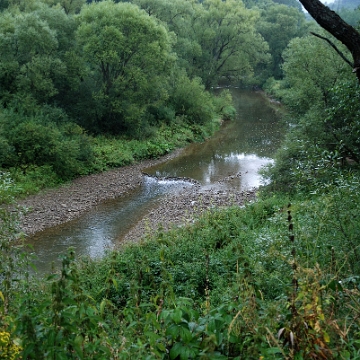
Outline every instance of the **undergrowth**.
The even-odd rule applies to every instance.
[[[80,172],[75,172],[69,177],[63,178],[56,173],[53,166],[47,164],[43,165],[28,165],[25,170],[18,167],[12,167],[7,170],[13,180],[13,187],[16,198],[22,198],[36,193],[45,188],[56,187],[70,180],[75,176],[79,176],[106,171],[111,169],[133,164],[139,161],[147,159],[155,159],[167,154],[176,149],[183,147],[192,142],[200,142],[211,136],[219,128],[220,122],[217,118],[202,125],[192,124],[188,124],[180,120],[169,125],[163,125],[157,129],[149,138],[142,140],[136,140],[123,137],[110,137],[102,136],[92,137],[88,136],[89,148],[91,155],[87,158],[92,159],[78,171]]]
[[[354,191],[358,180],[354,177],[321,192],[298,200],[279,195],[260,199],[244,208],[234,207],[206,212],[193,224],[166,232],[161,229],[155,234],[147,234],[142,243],[129,245],[96,261],[87,258],[75,263],[73,250],[64,258],[61,271],[50,275],[39,281],[29,278],[26,270],[29,262],[20,252],[15,252],[11,258],[3,251],[1,263],[10,266],[6,276],[1,276],[0,311],[0,359],[7,359],[239,359],[360,359],[359,321],[360,309],[358,245],[359,225],[359,193]],[[20,258],[24,265],[20,267],[10,259]],[[9,244],[3,236],[2,246]]]

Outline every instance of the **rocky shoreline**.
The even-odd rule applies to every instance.
[[[149,212],[146,217],[133,227],[123,239],[121,243],[135,242],[140,239],[152,234],[160,228],[166,231],[174,227],[183,226],[194,222],[198,216],[207,211],[233,205],[244,206],[247,202],[255,200],[256,194],[256,189],[239,192],[229,192],[213,189],[202,190],[200,185],[194,185],[192,188],[184,190],[176,195],[172,194],[165,196],[158,207]]]
[[[50,189],[29,197],[19,202],[18,205],[28,209],[21,219],[21,229],[28,235],[32,235],[45,229],[73,220],[101,202],[124,195],[141,184],[143,180],[143,174],[142,170],[169,160],[180,155],[181,149],[159,159],[143,161],[137,164],[79,178],[70,183],[55,189]],[[200,185],[195,183],[192,187],[186,189],[179,193],[166,196],[157,207],[150,212],[146,217],[133,227],[129,233],[123,238],[121,242],[137,241],[149,232],[158,229],[160,225],[165,229],[194,221],[197,215],[211,208],[235,204],[241,206],[246,202],[255,198],[255,190],[233,193],[213,189],[203,190]]]
[[[31,235],[48,228],[73,220],[101,202],[118,197],[125,194],[134,189],[142,183],[143,179],[142,169],[167,161],[181,154],[182,148],[158,159],[146,160],[139,163],[100,173],[78,178],[73,181],[58,188],[48,189],[38,194],[30,196],[25,199],[18,202],[19,206],[27,209],[25,213],[21,218],[20,227],[27,235]]]

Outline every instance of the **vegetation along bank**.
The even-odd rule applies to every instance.
[[[359,11],[352,0],[336,1],[329,5],[333,12],[316,0],[300,0],[309,13],[305,14],[297,1],[229,0],[123,1],[7,0],[0,3],[0,163],[2,170],[0,189],[1,202],[0,261],[0,359],[360,359],[359,197],[360,121],[359,56]],[[29,275],[30,260],[21,246],[17,211],[8,211],[7,203],[70,180],[151,158],[158,157],[186,144],[210,136],[219,123],[216,119],[232,117],[231,97],[226,91],[215,97],[212,89],[225,78],[236,85],[261,87],[288,108],[288,133],[274,163],[263,174],[272,182],[260,191],[257,201],[243,206],[208,209],[185,226],[148,232],[141,241],[122,248],[97,261],[85,259],[75,263],[73,251],[63,258],[62,270],[39,281]]]

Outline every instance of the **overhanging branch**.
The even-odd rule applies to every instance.
[[[338,49],[334,43],[327,38],[320,35],[316,33],[312,32],[310,32],[312,35],[321,39],[324,40],[329,43],[331,47],[335,50],[342,59],[352,68],[354,67],[353,63],[345,57],[345,55]]]

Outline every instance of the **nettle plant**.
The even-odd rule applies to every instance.
[[[0,175],[0,269],[0,358],[9,359],[15,359],[21,350],[18,339],[14,337],[15,324],[15,320],[12,314],[15,300],[22,279],[26,279],[28,272],[24,271],[28,262],[28,258],[23,251],[23,247],[21,243],[22,235],[18,228],[18,221],[21,210],[15,207],[13,203],[13,192],[14,186],[9,176],[2,172]]]

